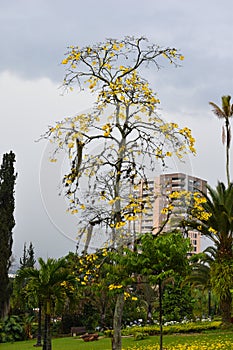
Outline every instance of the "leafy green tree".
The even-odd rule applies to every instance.
[[[218,182],[216,189],[208,186],[208,194],[201,193],[203,194],[190,210],[190,219],[185,221],[184,225],[189,228],[191,227],[198,230],[212,241],[216,250],[215,258],[210,267],[210,277],[212,289],[219,298],[223,324],[229,324],[231,321],[231,309],[232,299],[231,290],[233,285],[232,281],[233,269],[233,252],[232,248],[233,240],[233,185],[231,182],[227,188],[223,183]]]
[[[9,306],[9,302],[11,293],[11,286],[8,275],[9,269],[11,265],[12,247],[13,242],[12,231],[15,225],[14,214],[15,205],[14,194],[14,190],[16,178],[15,169],[14,171],[15,154],[11,151],[8,153],[4,154],[0,170],[0,248],[1,246],[0,262],[0,319],[7,315]]]
[[[30,331],[32,321],[34,318],[34,313],[33,308],[31,304],[28,300],[26,293],[24,289],[27,283],[27,279],[19,278],[17,274],[13,281],[13,292],[11,296],[11,313],[23,316],[25,322],[25,326],[28,330],[26,333],[30,339],[31,334]],[[27,249],[26,243],[24,244],[23,255],[20,259],[20,270],[23,270],[24,268],[31,267],[33,268],[36,261],[34,257],[34,248],[31,241]]]
[[[190,249],[190,243],[189,239],[185,239],[180,233],[174,232],[170,233],[164,233],[163,235],[155,237],[154,235],[150,233],[142,235],[138,249],[138,252],[136,256],[136,260],[134,263],[138,273],[148,277],[148,282],[153,286],[157,286],[159,298],[159,305],[160,313],[159,311],[160,334],[160,349],[162,349],[162,324],[163,308],[162,303],[163,295],[163,287],[165,283],[174,282],[176,276],[186,274],[189,268],[189,264],[187,254]]]
[[[181,128],[175,123],[165,123],[157,112],[157,107],[160,102],[155,92],[150,88],[148,83],[141,75],[145,67],[152,66],[159,69],[164,59],[176,66],[184,58],[175,48],[162,48],[154,44],[148,44],[145,38],[126,37],[122,40],[110,39],[103,43],[81,48],[72,46],[68,50],[66,57],[62,62],[68,69],[64,81],[64,86],[71,89],[76,85],[81,89],[88,87],[92,93],[96,93],[96,102],[92,112],[85,114],[80,114],[56,123],[43,137],[50,140],[54,143],[54,153],[51,158],[53,162],[57,160],[57,153],[61,150],[66,150],[70,161],[70,169],[63,179],[65,194],[69,199],[69,208],[72,215],[82,211],[79,223],[80,230],[79,235],[80,239],[85,238],[85,250],[86,252],[94,230],[102,231],[107,237],[108,244],[118,247],[132,239],[131,225],[145,209],[147,199],[135,198],[132,194],[132,189],[137,190],[141,179],[146,179],[148,170],[154,170],[158,163],[158,158],[164,166],[166,157],[176,156],[181,159],[183,154],[189,152],[195,153],[194,142],[190,129],[186,127]],[[113,349],[119,350],[120,348],[113,337]],[[119,326],[118,331],[114,330],[114,335],[119,339]],[[119,303],[123,305],[122,301],[119,295]],[[114,323],[120,324],[114,317]],[[83,183],[87,184],[85,189]]]
[[[19,271],[19,277],[27,280],[27,284],[25,287],[28,298],[31,298],[32,303],[36,306],[41,303],[44,314],[44,327],[43,350],[52,350],[50,323],[51,325],[51,317],[53,310],[54,304],[64,302],[66,298],[72,295],[74,288],[75,280],[73,275],[71,275],[65,258],[57,259],[59,260],[49,258],[46,262],[41,258],[38,259],[39,265],[39,269],[29,267]]]
[[[25,293],[22,293],[22,291],[27,282],[27,281],[20,278],[20,279],[16,276],[13,283],[13,293],[11,297],[11,302],[13,310],[16,313],[28,313],[30,308],[25,298]],[[27,267],[31,267],[33,268],[36,261],[34,257],[34,249],[32,244],[31,241],[29,247],[27,250],[26,243],[24,244],[23,255],[20,259],[20,270],[21,270]]]
[[[226,96],[222,96],[222,106],[220,107],[214,103],[213,102],[209,102],[209,103],[213,108],[213,112],[219,119],[223,119],[225,123],[222,130],[222,141],[224,145],[226,142],[226,173],[228,185],[230,185],[230,173],[229,169],[230,165],[230,160],[229,156],[231,139],[231,130],[230,119],[233,115],[233,104],[230,103],[231,99],[231,96],[227,95]]]

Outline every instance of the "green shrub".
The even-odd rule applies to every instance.
[[[134,340],[137,340],[135,341],[146,339],[148,336],[148,334],[144,332],[136,332],[134,335]]]
[[[0,342],[3,343],[7,342],[11,342],[20,340],[24,340],[26,337],[26,336],[22,322],[19,317],[19,316],[12,315],[3,322],[1,326]]]
[[[104,333],[104,335],[107,337],[112,337],[113,335],[113,330],[107,329],[109,330],[105,330]]]

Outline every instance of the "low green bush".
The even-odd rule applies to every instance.
[[[26,336],[24,328],[21,321],[20,317],[13,315],[5,319],[5,320],[0,326],[0,343],[13,342],[18,340],[22,340],[26,339]]]
[[[109,330],[105,330],[104,333],[104,334],[106,337],[110,337],[110,339],[113,335],[113,330],[107,329]]]
[[[142,340],[146,339],[148,336],[148,334],[144,332],[136,332],[134,335],[134,339],[135,341]]]

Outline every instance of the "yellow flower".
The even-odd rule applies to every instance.
[[[128,299],[126,298],[130,297],[130,293],[126,292],[124,292],[124,299]]]
[[[171,157],[172,155],[172,153],[168,151],[167,153],[166,151],[166,156]]]
[[[73,148],[74,146],[74,142],[70,142],[69,144],[68,142],[68,148]]]
[[[77,209],[73,209],[72,211],[71,209],[71,214],[75,214],[79,212],[78,211]]]
[[[218,232],[216,230],[211,227],[207,230],[211,233],[216,234]]]
[[[110,289],[108,290],[120,289],[124,286],[120,285],[118,285],[110,284],[108,288]]]
[[[64,65],[68,63],[68,59],[66,57],[64,60],[63,58],[62,64],[64,64]]]
[[[168,213],[168,208],[164,208],[161,210],[161,214],[165,214],[164,215]]]
[[[115,226],[116,229],[118,229],[125,225],[127,223],[123,222],[117,222]]]
[[[107,249],[103,249],[102,254],[103,256],[107,256]]]

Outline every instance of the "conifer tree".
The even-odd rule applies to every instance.
[[[23,256],[24,257],[20,258],[20,269],[22,269],[26,267],[34,267],[36,261],[35,258],[34,248],[32,242],[30,242],[28,249],[26,243],[24,243],[24,247]]]
[[[0,318],[4,317],[8,313],[9,301],[10,296],[11,292],[10,283],[8,275],[9,269],[11,265],[12,246],[13,240],[12,235],[12,231],[15,225],[14,214],[15,203],[14,196],[14,191],[16,176],[14,168],[15,154],[11,151],[3,155],[3,159],[2,164],[0,170]]]

